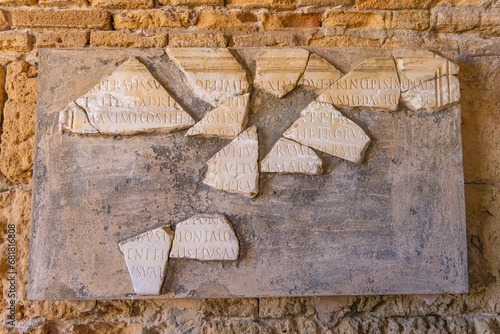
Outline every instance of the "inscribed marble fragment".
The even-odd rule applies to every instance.
[[[299,143],[316,149],[337,157],[357,163],[361,163],[365,152],[370,142],[370,139],[362,128],[336,110],[332,104],[312,101],[301,113],[301,116],[284,132],[283,136]]]
[[[389,57],[383,58],[371,58],[364,61],[329,87],[318,97],[317,101],[330,103],[336,106],[349,108],[358,107],[369,107],[378,110],[396,110],[399,102],[400,94],[399,80],[393,58]]]
[[[269,49],[258,52],[256,62],[256,73],[253,85],[278,97],[281,98],[295,88],[306,68],[309,56],[309,51],[302,49]]]
[[[163,227],[148,231],[123,241],[119,243],[119,247],[124,256],[134,290],[136,294],[147,295],[159,294],[165,275],[169,252],[174,235],[169,226]]]
[[[234,139],[238,134],[242,132],[248,120],[248,110],[250,93],[245,94],[229,98],[218,107],[210,111],[197,123],[187,131],[186,136],[192,136],[209,138],[214,137],[225,139]]]
[[[169,133],[184,129],[191,126],[195,123],[191,116],[182,108],[137,58],[131,57],[109,76],[102,80],[89,91],[71,103],[59,113],[59,122],[61,131],[66,131],[81,134],[87,134],[92,133],[129,135],[144,132],[152,132]]]
[[[214,106],[218,105],[229,97],[240,95],[249,91],[249,85],[246,71],[234,57],[228,49],[222,48],[217,49],[205,48],[168,48],[167,53],[169,56],[185,74],[190,85],[198,97]]]
[[[276,143],[268,154],[260,161],[260,168],[261,172],[278,173],[290,173],[316,175],[321,174],[322,170],[322,161],[312,149],[291,140],[284,138],[280,138]]]
[[[401,99],[407,107],[413,110],[424,110],[433,111],[440,108],[459,101],[460,99],[460,85],[458,77],[453,75],[445,75],[437,78],[425,81],[418,85],[410,88],[406,91],[402,92]]]
[[[323,58],[315,54],[311,54],[308,61],[306,69],[302,77],[299,82],[299,86],[313,91],[318,94],[325,90],[327,88],[331,86],[334,82],[342,77],[343,73],[338,70],[331,64]]]
[[[177,224],[175,228],[175,236],[170,254],[170,258],[185,258],[203,260],[237,260],[239,253],[239,243],[231,224],[225,216],[220,214],[216,214],[206,215],[197,215],[190,218]]]
[[[208,168],[204,178],[203,183],[220,190],[238,194],[249,197],[254,197],[259,193],[258,148],[258,141],[257,128],[253,126],[243,132],[230,143],[212,157],[207,163]]]

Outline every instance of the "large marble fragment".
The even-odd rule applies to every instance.
[[[238,194],[249,197],[255,197],[259,191],[258,179],[259,181],[258,160],[258,141],[257,128],[253,126],[243,132],[231,142],[213,156],[207,163],[208,168],[204,178],[203,183],[220,190]]]
[[[173,237],[173,233],[169,227],[163,227],[148,231],[123,241],[119,243],[119,247],[125,258],[126,263],[135,293],[145,295],[159,294],[164,278],[170,250]]]
[[[239,253],[239,243],[231,224],[225,216],[220,214],[216,214],[206,215],[197,215],[190,218],[177,224],[175,228],[175,236],[170,254],[170,258],[185,258],[203,260],[237,260]]]
[[[459,80],[456,76],[459,71],[458,65],[427,50],[414,50],[400,49],[393,52],[396,61],[397,69],[399,74],[402,93],[401,98],[402,102],[409,108],[413,110],[431,110],[438,109],[452,103],[458,102],[460,98]]]
[[[396,110],[399,103],[400,93],[399,81],[394,61],[392,57],[387,57],[383,58],[371,58],[364,61],[329,87],[318,97],[317,101],[330,103],[336,106],[348,108],[359,107],[367,107],[379,110]]]
[[[261,172],[278,173],[290,173],[316,175],[321,174],[322,170],[322,161],[312,149],[291,140],[284,138],[280,138],[276,143],[268,154],[260,161],[260,168]]]
[[[295,88],[298,83],[301,76],[306,69],[309,56],[309,51],[302,49],[269,49],[258,52],[256,62],[256,74],[254,80],[254,86],[259,88],[281,98]]]
[[[361,163],[365,152],[370,142],[368,135],[364,132],[362,128],[336,110],[332,104],[313,101],[301,112],[301,116],[284,132],[283,136],[299,143],[316,149],[337,157],[357,163]]]
[[[185,74],[190,85],[198,97],[214,106],[233,96],[240,95],[249,91],[249,85],[246,71],[234,57],[228,49],[222,48],[218,49],[204,48],[170,48],[166,50],[169,56]]]
[[[90,90],[74,101],[60,112],[59,121],[61,131],[67,131],[82,134],[92,133],[129,135],[144,132],[151,132],[170,133],[190,127],[195,123],[191,116],[182,108],[137,58],[133,57],[127,60],[109,76],[102,80]]]
[[[325,90],[327,88],[331,86],[334,82],[342,77],[343,73],[338,70],[331,64],[323,58],[315,54],[311,54],[308,61],[306,69],[302,77],[299,82],[299,86],[313,91],[318,94]]]
[[[210,111],[197,123],[187,131],[186,136],[192,136],[208,138],[215,137],[226,139],[234,139],[238,134],[242,132],[246,125],[248,120],[248,107],[249,105],[250,93],[245,94],[229,98],[216,108]]]

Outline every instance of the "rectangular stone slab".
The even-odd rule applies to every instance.
[[[341,111],[365,130],[372,140],[362,164],[355,164],[320,152],[324,171],[321,176],[260,174],[260,195],[252,199],[210,188],[202,183],[207,160],[230,141],[184,137],[184,131],[172,134],[136,135],[127,137],[94,135],[86,136],[58,132],[58,112],[116,68],[116,63],[132,55],[142,59],[153,74],[197,121],[212,107],[193,95],[182,73],[162,50],[101,49],[69,50],[40,50],[33,192],[28,298],[37,300],[144,298],[134,294],[118,242],[153,228],[181,221],[197,214],[222,213],[231,221],[240,244],[240,260],[229,262],[170,259],[160,298],[186,298],[287,296],[462,293],[468,290],[460,110],[459,105],[440,113]],[[257,125],[259,133],[259,152],[261,159],[316,95],[303,89],[296,89],[282,99],[256,89],[252,94],[248,126]],[[390,56],[390,50],[364,49],[311,49],[327,59],[345,73],[365,58]],[[249,70],[254,72],[256,49],[233,50]]]

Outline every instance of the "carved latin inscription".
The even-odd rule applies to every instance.
[[[316,175],[321,174],[322,168],[322,161],[312,149],[293,141],[281,137],[278,141],[260,163],[261,172],[280,173],[290,173]]]
[[[171,258],[185,258],[203,260],[237,260],[239,253],[239,247],[238,240],[230,223],[224,215],[217,214],[211,215],[197,215],[190,218],[177,224],[175,228],[175,235],[172,248],[170,255]]]
[[[284,132],[283,136],[293,140],[301,144],[306,145],[329,154],[335,156],[357,163],[361,163],[366,149],[371,140],[363,130],[363,129],[336,110],[330,103],[312,102],[308,107],[301,112],[301,116]]]
[[[194,122],[190,115],[179,105],[152,75],[146,67],[136,58],[130,58],[108,77],[98,83],[89,91],[68,105],[60,114],[60,130],[83,134],[93,133],[110,134],[133,134],[143,132],[156,132],[169,133],[190,127]]]
[[[340,79],[344,74],[338,70],[331,64],[326,60],[319,56],[315,54],[311,54],[305,71],[299,83],[301,87],[311,90],[318,94],[320,93],[332,85],[336,80]]]
[[[447,106],[447,105],[458,102],[460,99],[460,86],[458,77],[453,75],[445,75],[437,78],[425,81],[419,85],[410,88],[406,91],[402,93],[401,98],[406,106],[413,110],[432,110]]]
[[[234,139],[245,127],[248,119],[247,115],[249,103],[250,93],[229,98],[218,107],[209,112],[196,124],[187,131],[186,136],[193,136],[209,138],[212,137],[216,137],[224,139]]]
[[[212,157],[207,163],[208,168],[204,178],[203,183],[220,190],[238,194],[249,197],[255,197],[259,191],[258,181],[259,177],[258,164],[258,141],[257,128],[253,126],[243,132],[230,143]]]
[[[368,107],[383,110],[396,110],[399,102],[400,92],[399,81],[394,61],[392,58],[371,58],[366,60],[333,84],[318,97],[317,101],[330,103],[336,106],[343,107]]]
[[[169,227],[162,227],[141,234],[126,240],[119,243],[119,247],[125,258],[126,263],[135,293],[144,295],[153,294],[159,294],[163,282],[170,249],[173,237],[173,233]]]

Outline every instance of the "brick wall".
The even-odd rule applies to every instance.
[[[500,1],[493,0],[249,0],[37,0],[0,0],[0,106],[2,110],[0,156],[0,270],[3,298],[0,304],[0,333],[317,333],[500,333],[500,133],[497,129],[500,122]],[[302,46],[306,45],[332,47],[370,46],[379,47],[423,47],[445,54],[457,54],[460,67],[463,119],[463,136],[471,293],[462,295],[292,298],[132,301],[32,302],[25,300],[29,230],[30,198],[38,49],[64,47],[197,47]],[[7,246],[5,234],[7,224],[15,224],[18,231],[18,302],[16,328],[6,326],[7,287]]]

